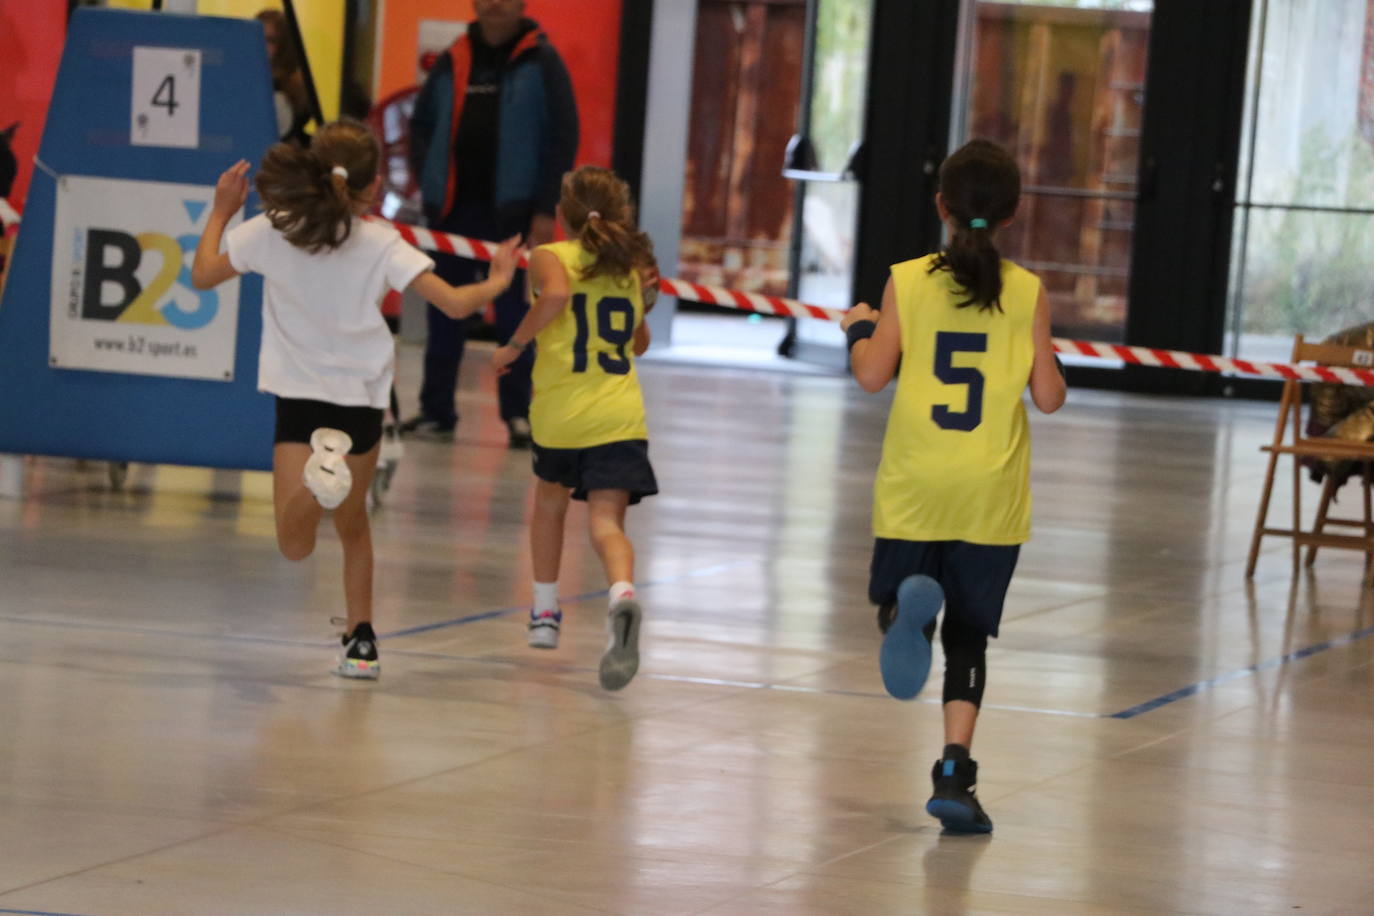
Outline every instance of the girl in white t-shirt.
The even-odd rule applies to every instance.
[[[207,289],[249,270],[265,276],[258,389],[276,396],[276,428],[273,461],[275,518],[279,549],[288,559],[301,560],[312,554],[320,517],[329,508],[343,547],[347,621],[337,675],[374,679],[380,672],[375,633],[371,625],[373,556],[365,499],[376,467],[382,424],[394,373],[394,344],[378,305],[386,291],[412,289],[455,319],[472,314],[510,285],[518,256],[518,236],[500,246],[486,281],[455,288],[433,274],[433,260],[405,242],[394,228],[362,219],[380,186],[378,143],[366,126],[348,119],[323,126],[307,150],[279,143],[267,152],[255,181],[265,211],[224,235],[225,225],[246,202],[248,162],[240,161],[220,176],[209,222],[196,251],[192,274],[196,288]]]

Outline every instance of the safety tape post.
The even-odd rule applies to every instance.
[[[1134,365],[1213,373],[1230,373],[1254,377],[1321,382],[1374,387],[1374,370],[1354,368],[1258,362],[1219,356],[1143,347],[1055,338],[1054,347],[1059,353],[1115,360]],[[779,316],[840,322],[846,310],[812,305],[795,300],[699,284],[678,278],[661,278],[660,292],[683,300],[732,309]],[[394,227],[408,243],[423,250],[448,254],[479,261],[490,261],[497,244],[373,217],[368,218]],[[21,215],[0,197],[0,214],[7,226],[18,223]],[[528,255],[521,255],[520,267],[528,266]]]

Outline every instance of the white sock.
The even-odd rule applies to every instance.
[[[558,609],[557,582],[546,583],[535,581],[533,585],[534,600],[533,607],[535,614],[546,612],[556,612]]]
[[[619,581],[611,585],[609,592],[609,603],[612,608],[620,601],[626,599],[633,599],[635,596],[635,591],[633,583],[626,581]]]

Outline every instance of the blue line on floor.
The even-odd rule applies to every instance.
[[[14,909],[0,909],[0,914],[18,914],[18,916],[77,916],[77,914],[72,914],[43,911],[20,910]]]
[[[1369,627],[1271,659],[1187,686],[1108,716],[1117,719],[1129,719],[1173,703],[1205,692],[1217,686],[1291,663],[1331,649],[1347,645],[1374,635],[1374,627]]]
[[[528,605],[522,604],[413,627],[378,635],[378,640],[385,640],[425,633],[495,618],[528,610]],[[637,588],[642,589],[679,582],[687,579],[704,577],[756,562],[750,558],[723,563],[639,584]],[[561,603],[572,604],[608,595],[610,589],[602,589],[559,599]]]

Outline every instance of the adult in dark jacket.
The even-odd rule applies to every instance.
[[[419,181],[424,209],[431,229],[497,241],[518,233],[525,234],[530,247],[552,241],[562,176],[573,167],[578,144],[578,117],[571,81],[561,58],[535,22],[524,17],[524,0],[475,0],[477,19],[430,71],[417,98],[411,124],[410,161]],[[431,305],[428,310],[428,332],[419,413],[401,427],[424,438],[451,440],[458,419],[454,401],[457,377],[467,335],[467,324],[448,318]],[[499,381],[500,409],[514,447],[528,446],[533,353],[528,352]],[[527,311],[521,282],[515,282],[495,303],[498,336],[507,341]],[[485,272],[484,266],[452,256],[436,256],[436,273],[453,284],[471,283]]]

